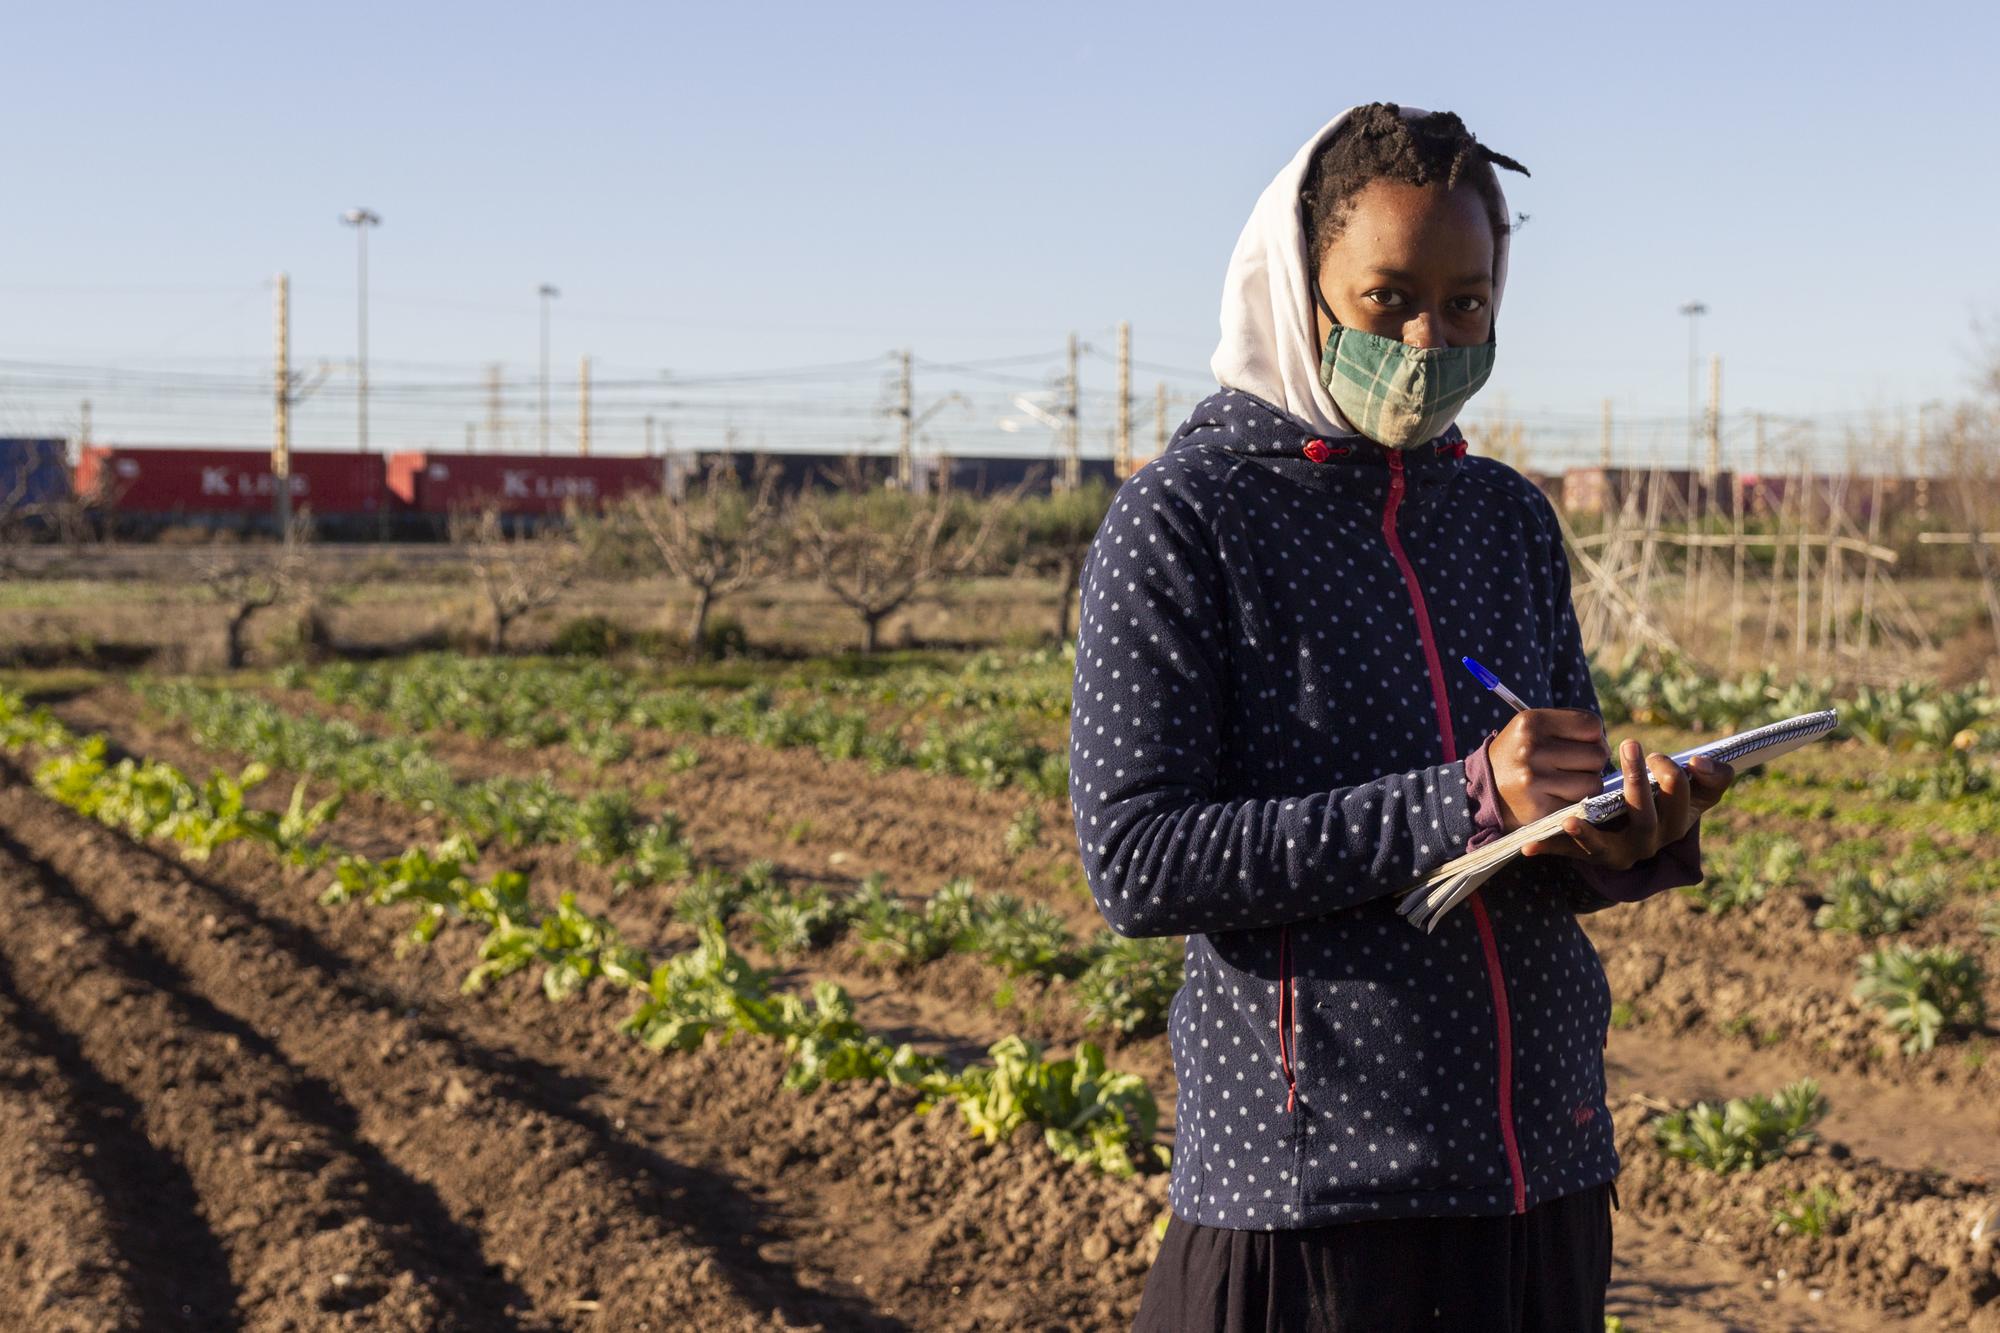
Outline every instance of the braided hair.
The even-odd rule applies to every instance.
[[[1406,120],[1397,104],[1377,102],[1356,109],[1317,152],[1307,170],[1301,190],[1314,272],[1344,227],[1358,193],[1372,180],[1387,179],[1418,185],[1442,184],[1449,190],[1464,180],[1480,193],[1497,242],[1513,230],[1501,202],[1494,167],[1530,174],[1518,161],[1480,145],[1455,113],[1437,111]]]

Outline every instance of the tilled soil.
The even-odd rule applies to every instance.
[[[616,1034],[617,1002],[603,993],[552,1006],[521,976],[474,1000],[457,994],[472,942],[449,930],[431,950],[398,955],[401,913],[318,907],[315,883],[289,877],[256,849],[233,845],[200,867],[136,844],[40,799],[13,767],[0,772],[0,898],[13,925],[0,950],[0,1324],[10,1327],[1116,1328],[1130,1324],[1164,1199],[1163,1178],[1115,1182],[1062,1165],[1032,1135],[990,1148],[967,1135],[950,1109],[921,1117],[892,1089],[843,1085],[802,1097],[777,1089],[782,1053],[758,1040],[659,1058]],[[1829,1151],[1787,1172],[1821,1172],[1865,1206],[1851,1235],[1808,1245],[1769,1234],[1766,1193],[1808,1179],[1758,1175],[1755,1193],[1663,1161],[1639,1144],[1641,1109],[1619,1108],[1627,1174],[1612,1308],[1649,1329],[1926,1327],[1985,1316],[1992,1262],[1964,1244],[1964,1213],[1990,1194]],[[798,855],[800,872],[824,880],[834,850],[916,892],[957,872],[951,846],[985,845],[1000,888],[1053,901],[1075,893],[1007,871],[998,833],[1020,801],[1003,797],[963,831],[944,821],[933,838],[860,837],[823,812]],[[837,951],[799,963],[799,976],[836,975],[901,1006],[906,1037],[953,1050],[1031,1025],[986,1003],[987,976],[967,959],[898,977]],[[778,809],[892,811],[897,783],[807,754],[756,751],[735,778]],[[698,817],[687,787],[670,793],[698,849],[787,858],[725,776],[735,743],[700,741],[711,789]],[[225,759],[138,719],[129,695],[111,690],[64,706],[65,720],[199,773]],[[332,835],[343,845],[384,853],[438,832],[380,802],[351,800]],[[638,930],[669,934],[665,903],[637,894],[612,906]],[[450,757],[470,777],[526,757],[469,746]],[[946,807],[971,809],[985,793],[922,777]],[[1157,1037],[1113,1058],[1162,1084],[1142,1054],[1166,1047]],[[558,888],[554,854],[535,867],[538,898]],[[1059,1042],[1075,1032],[1052,1001],[1044,1032]]]
[[[1117,1183],[1059,1162],[1034,1138],[989,1148],[967,1135],[951,1112],[916,1117],[905,1094],[849,1085],[804,1098],[778,1090],[782,1052],[760,1041],[661,1059],[616,1034],[611,996],[551,1007],[525,977],[477,1003],[456,994],[470,950],[448,933],[434,951],[397,958],[394,914],[317,908],[306,883],[288,883],[256,849],[233,845],[196,870],[46,803],[10,767],[0,795],[0,891],[23,923],[5,956],[64,958],[76,981],[37,971],[32,995],[116,1069],[108,1077],[181,1178],[168,1263],[89,1237],[124,1200],[71,1173],[65,1195],[46,1194],[64,1225],[23,1230],[8,1261],[25,1275],[102,1274],[49,1299],[135,1310],[128,1326],[158,1327],[119,1273],[206,1273],[203,1290],[160,1294],[149,1308],[185,1310],[184,1327],[964,1328],[1108,1328],[1129,1320],[1165,1198],[1164,1177]],[[66,1164],[55,1141],[38,1155],[11,1154],[4,1194],[15,1198]],[[48,1098],[70,1081],[46,1063],[34,1085]]]

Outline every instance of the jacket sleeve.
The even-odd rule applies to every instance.
[[[1228,799],[1218,791],[1218,763],[1237,708],[1224,571],[1192,502],[1176,492],[1173,477],[1148,471],[1123,485],[1093,542],[1083,569],[1070,733],[1071,801],[1085,874],[1095,901],[1114,932],[1131,937],[1208,933],[1276,926],[1322,915],[1401,890],[1463,851],[1472,826],[1462,761],[1395,773],[1358,785],[1261,798]]]
[[[1595,912],[1622,902],[1637,902],[1669,889],[1699,883],[1703,877],[1699,817],[1682,837],[1625,870],[1600,869],[1573,858],[1560,858],[1562,891],[1568,904],[1579,913]],[[1551,683],[1553,705],[1602,713],[1574,609],[1570,563],[1553,510],[1542,499],[1549,538],[1555,634],[1550,660],[1554,665]]]

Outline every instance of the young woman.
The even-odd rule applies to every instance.
[[[1525,169],[1478,144],[1457,117],[1374,103],[1339,115],[1302,148],[1257,202],[1229,264],[1213,368],[1222,389],[1199,404],[1162,456],[1120,486],[1083,571],[1070,746],[1076,830],[1091,891],[1111,927],[1128,936],[1187,935],[1186,979],[1171,1008],[1170,1035],[1179,1088],[1169,1230],[1142,1299],[1140,1329],[1600,1329],[1611,1262],[1612,1182],[1618,1169],[1601,1065],[1611,999],[1597,955],[1575,916],[1700,879],[1697,819],[1730,785],[1728,767],[1619,749],[1628,809],[1608,828],[1573,820],[1424,934],[1393,911],[1411,884],[1469,848],[1598,790],[1609,755],[1570,597],[1570,572],[1552,507],[1536,487],[1501,462],[1470,456],[1453,416],[1490,375],[1511,226],[1493,167]],[[1517,715],[1456,664],[1470,654],[1531,705]]]

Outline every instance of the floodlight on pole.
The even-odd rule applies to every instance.
[[[355,228],[357,236],[357,348],[358,354],[357,441],[359,452],[366,453],[369,448],[368,425],[367,312],[367,253],[366,240],[368,229],[381,223],[379,215],[365,208],[353,208],[341,215],[340,221]]]
[[[1708,312],[1708,307],[1700,301],[1690,301],[1680,306],[1680,313],[1689,319],[1688,404],[1687,416],[1688,426],[1688,467],[1693,470],[1696,448],[1697,431],[1696,424],[1698,371],[1697,332],[1699,318]]]
[[[548,455],[549,439],[549,323],[550,301],[561,294],[553,284],[543,283],[539,288],[541,319],[540,408],[539,443],[540,454]]]

